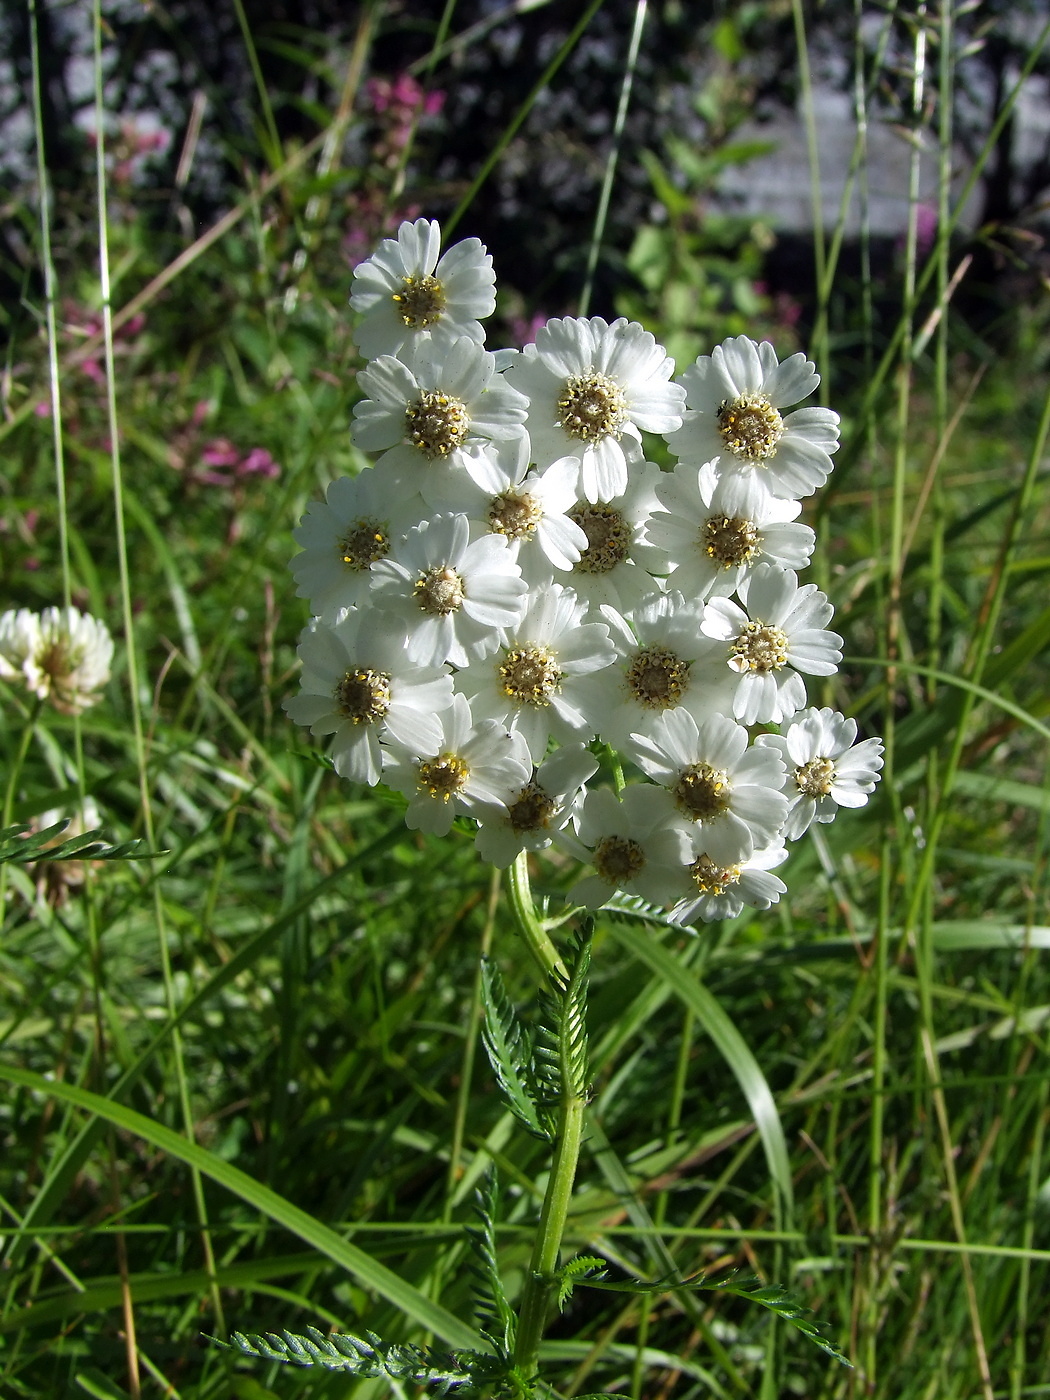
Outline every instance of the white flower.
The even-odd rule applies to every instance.
[[[377,465],[377,470],[411,475],[410,490],[419,489],[420,476],[411,474],[462,465],[466,452],[479,443],[520,437],[528,402],[497,373],[494,356],[469,338],[434,335],[421,338],[398,358],[384,354],[359,373],[358,381],[367,397],[354,407],[353,442],[368,452],[391,448]]]
[[[29,609],[23,608],[15,610],[8,610],[0,614],[0,679],[28,684],[29,680],[27,669],[39,647],[40,639],[40,625],[38,615]]]
[[[729,642],[728,666],[739,676],[733,702],[733,715],[744,724],[783,721],[805,705],[805,684],[798,672],[822,676],[833,674],[841,657],[841,637],[823,629],[834,611],[824,595],[811,584],[799,586],[795,573],[764,563],[742,581],[737,593],[747,612],[727,598],[713,598],[705,605],[702,628],[706,635]]]
[[[530,595],[522,620],[510,629],[495,656],[471,664],[456,676],[456,687],[469,697],[474,714],[496,719],[506,727],[524,735],[535,763],[542,762],[552,734],[560,743],[587,742],[595,735],[595,720],[586,707],[587,691],[583,683],[590,674],[608,666],[615,654],[606,624],[583,621],[586,608],[571,589],[555,584]]]
[[[481,447],[464,458],[465,471],[447,480],[441,495],[449,503],[446,509],[461,511],[487,531],[503,535],[511,546],[524,577],[531,586],[545,585],[553,579],[555,570],[570,570],[588,544],[586,534],[565,512],[576,503],[579,466],[574,458],[561,459],[540,472],[529,472],[530,448],[527,436],[518,440]]]
[[[756,343],[744,335],[726,340],[709,356],[702,356],[681,376],[689,409],[682,427],[668,436],[668,445],[682,460],[699,464],[720,456],[722,468],[759,473],[775,496],[806,497],[823,484],[832,469],[831,455],[838,447],[838,415],[826,408],[804,408],[783,416],[780,411],[813,393],[819,382],[814,366],[800,351],[780,364],[769,342]]]
[[[656,579],[671,568],[667,554],[648,541],[646,530],[651,511],[659,505],[657,486],[663,474],[656,464],[638,461],[631,468],[629,481],[622,491],[596,501],[579,500],[566,514],[581,527],[587,538],[587,547],[573,568],[570,582],[578,594],[594,609],[607,603],[623,613],[635,607],[660,586]]]
[[[667,904],[680,893],[683,868],[690,859],[689,839],[671,820],[671,804],[665,789],[645,784],[629,784],[618,798],[610,789],[591,790],[585,798],[578,824],[577,841],[563,833],[562,843],[594,868],[595,874],[579,880],[568,893],[569,901],[598,909],[617,888],[656,904]]]
[[[466,697],[456,694],[452,706],[440,716],[442,732],[439,742],[418,754],[392,743],[384,757],[384,782],[411,799],[405,817],[408,827],[439,835],[447,834],[456,815],[476,816],[496,804],[507,804],[527,781],[533,767],[524,740],[492,720],[483,720],[475,727]]]
[[[877,737],[856,743],[857,723],[826,706],[821,709],[812,708],[796,718],[783,735],[762,734],[756,742],[778,752],[787,766],[788,777],[786,787],[790,808],[783,834],[787,840],[799,839],[813,822],[826,823],[834,819],[839,806],[854,808],[865,805],[878,780],[883,764],[883,744]]]
[[[527,782],[501,806],[477,813],[479,827],[475,842],[479,855],[499,868],[506,868],[521,850],[537,851],[550,845],[554,834],[564,828],[576,812],[581,790],[599,766],[597,759],[580,744],[572,744],[558,749],[539,766],[531,780]]]
[[[607,605],[601,609],[617,653],[609,667],[591,678],[585,688],[586,706],[602,739],[622,750],[634,733],[651,734],[660,717],[682,706],[697,718],[729,708],[736,681],[725,665],[724,648],[700,633],[704,605],[688,601],[677,591],[651,594],[640,606],[623,615]]]
[[[672,572],[668,582],[689,597],[727,596],[734,592],[748,569],[761,562],[772,562],[795,570],[807,566],[816,539],[812,528],[794,522],[802,509],[800,502],[773,497],[756,473],[722,475],[714,462],[697,467],[681,462],[672,473],[664,473],[655,488],[659,503],[646,526],[646,538],[669,554]]]
[[[106,624],[76,608],[47,607],[39,617],[24,609],[0,616],[0,674],[6,679],[20,679],[39,699],[48,699],[59,712],[78,715],[101,699],[98,693],[110,678],[114,644]]]
[[[433,751],[440,742],[442,731],[438,715],[453,703],[452,679],[443,667],[417,665],[407,656],[405,631],[395,618],[371,610],[346,613],[331,626],[315,618],[303,634],[298,651],[304,666],[300,694],[285,701],[283,707],[294,722],[308,726],[315,736],[333,735],[332,754],[336,771],[346,778],[374,785],[379,779],[382,765],[380,739],[392,740],[415,752]]]
[[[355,334],[356,342],[365,358],[397,353],[405,344],[436,328],[483,343],[485,334],[478,320],[492,315],[495,305],[493,262],[480,240],[471,237],[452,246],[439,260],[440,232],[438,222],[421,219],[400,224],[397,239],[384,239],[374,255],[355,269],[350,307],[364,314]]]
[[[785,883],[769,872],[787,858],[787,849],[778,842],[754,853],[748,859],[722,866],[706,854],[700,854],[687,866],[686,873],[692,889],[671,909],[669,917],[673,922],[684,925],[696,921],[711,922],[737,916],[745,905],[763,910],[778,902],[781,894],[786,892]]]
[[[542,466],[570,454],[581,462],[581,487],[586,500],[594,502],[623,494],[628,478],[628,464],[641,456],[640,429],[664,434],[680,427],[686,394],[669,380],[675,366],[661,345],[639,325],[621,318],[608,325],[602,318],[549,320],[507,373],[509,380],[530,398],[528,428],[538,463]]]
[[[391,489],[390,479],[370,467],[352,478],[343,477],[329,484],[324,502],[312,502],[292,536],[304,548],[291,562],[292,573],[298,585],[297,596],[308,598],[313,611],[332,621],[339,609],[361,605],[368,597],[372,566],[388,554],[392,545],[424,512],[420,498],[406,498]]]
[[[521,618],[527,587],[504,537],[490,534],[470,542],[470,523],[465,515],[444,515],[422,521],[397,542],[389,556],[373,565],[371,597],[377,607],[394,612],[408,628],[408,653],[418,665],[437,665],[447,661],[456,666],[466,666],[471,659],[490,655],[500,644],[504,629],[512,626]]]
[[[754,746],[748,748],[748,731],[723,715],[715,714],[698,724],[691,714],[681,709],[667,713],[654,727],[652,738],[634,734],[629,752],[646,774],[671,792],[678,816],[692,836],[694,851],[724,866],[750,858],[754,850],[776,841],[789,806],[782,790],[786,774],[782,762],[769,763],[774,751]]]

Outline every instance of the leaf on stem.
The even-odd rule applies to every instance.
[[[512,1355],[515,1341],[516,1316],[503,1287],[497,1261],[495,1223],[498,1200],[496,1169],[490,1167],[476,1191],[473,1208],[480,1224],[466,1228],[474,1258],[470,1266],[474,1282],[475,1308],[480,1331],[498,1354],[507,1360]]]
[[[26,864],[42,860],[89,860],[144,859],[169,852],[151,852],[141,839],[114,845],[106,843],[101,829],[95,829],[73,837],[57,845],[48,845],[69,826],[67,818],[35,832],[28,824],[14,824],[0,830],[0,863],[7,862]]]
[[[366,1339],[347,1334],[326,1334],[310,1326],[303,1335],[289,1332],[258,1334],[233,1333],[229,1344],[213,1337],[207,1338],[225,1350],[238,1352],[247,1357],[348,1373],[363,1378],[383,1378],[396,1382],[433,1388],[440,1396],[465,1387],[474,1388],[500,1381],[507,1369],[502,1358],[472,1351],[446,1351],[410,1345],[384,1343],[375,1333],[367,1332]]]
[[[719,1282],[709,1282],[706,1275],[701,1273],[684,1280],[667,1277],[652,1281],[631,1280],[611,1280],[605,1277],[581,1272],[574,1280],[574,1284],[603,1290],[643,1295],[662,1294],[681,1291],[716,1291],[744,1298],[770,1310],[793,1326],[827,1354],[852,1369],[852,1363],[823,1333],[824,1324],[811,1320],[811,1310],[804,1307],[780,1283],[765,1284],[754,1275],[739,1278],[734,1274]]]
[[[498,1082],[510,1109],[532,1135],[547,1143],[553,1141],[551,1124],[540,1106],[543,1095],[539,1092],[537,1067],[530,1036],[521,1023],[506,993],[501,976],[494,962],[485,957],[482,962],[482,998],[485,1016],[482,1040]]]

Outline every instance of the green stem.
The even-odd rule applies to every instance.
[[[531,893],[527,852],[521,851],[510,867],[508,887],[510,903],[518,930],[543,977],[556,973],[564,976],[566,968],[553,942],[536,913]]]
[[[514,1355],[514,1367],[521,1381],[528,1383],[535,1377],[540,1344],[558,1279],[557,1273],[561,1244],[574,1184],[581,1143],[585,1100],[583,1094],[570,1094],[566,1085],[559,1112],[552,1168],[544,1199],[519,1314]]]

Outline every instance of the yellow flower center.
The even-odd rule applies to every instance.
[[[719,866],[705,854],[699,856],[689,867],[689,872],[700,894],[721,895],[731,886],[737,884],[740,878],[741,870],[739,866]]]
[[[556,808],[556,801],[534,780],[522,788],[517,799],[508,805],[508,817],[511,828],[518,834],[540,830],[546,828]]]
[[[774,455],[784,431],[782,416],[764,394],[746,394],[734,399],[722,401],[717,413],[717,424],[726,450],[744,461],[753,463],[763,461]]]
[[[413,330],[426,329],[437,322],[446,308],[446,297],[442,282],[430,275],[419,277],[409,275],[402,278],[402,291],[393,293],[392,297],[403,324]]]
[[[741,518],[720,516],[709,518],[704,528],[702,539],[702,546],[707,556],[724,568],[750,563],[758,553],[759,529],[752,521]]]
[[[675,653],[661,646],[653,645],[638,649],[626,671],[626,684],[634,698],[645,707],[656,710],[668,709],[680,704],[689,683],[689,663],[680,659]]]
[[[419,790],[434,799],[446,803],[464,788],[469,775],[469,768],[463,759],[453,753],[443,753],[435,758],[419,763],[417,782]]]
[[[465,594],[462,577],[450,566],[442,566],[430,570],[420,576],[414,586],[413,592],[420,609],[432,615],[449,615],[461,607]]]
[[[499,683],[503,694],[517,704],[541,707],[549,705],[551,696],[558,691],[562,673],[554,655],[545,648],[533,645],[526,645],[508,650],[498,668]]]
[[[342,563],[351,571],[359,572],[369,569],[372,564],[385,557],[391,546],[386,524],[376,520],[362,518],[352,524],[340,541],[338,547]]]
[[[815,799],[829,794],[835,777],[834,763],[828,758],[818,757],[797,768],[793,776],[801,794]]]
[[[729,782],[727,773],[716,769],[705,763],[698,763],[688,767],[682,771],[672,791],[679,809],[688,817],[701,823],[715,819],[728,809]]]
[[[489,525],[492,532],[502,534],[513,540],[519,540],[531,536],[542,517],[543,512],[535,498],[529,494],[509,490],[494,497],[490,504],[488,515]]]
[[[644,869],[646,858],[641,845],[632,839],[619,836],[607,836],[600,840],[595,849],[592,862],[599,876],[612,885],[624,885]]]
[[[593,445],[610,436],[619,439],[627,419],[627,401],[624,392],[617,383],[599,371],[583,375],[574,375],[565,380],[562,391],[557,401],[557,424],[569,436]]]
[[[731,665],[740,672],[748,671],[769,672],[780,668],[787,662],[788,636],[779,628],[752,621],[745,628],[732,644]]]
[[[415,402],[406,407],[406,439],[430,460],[446,457],[462,445],[469,431],[470,419],[465,405],[457,398],[438,392],[423,390]]]
[[[567,513],[569,518],[581,528],[587,536],[588,545],[573,568],[581,573],[602,574],[610,571],[618,564],[628,560],[632,538],[632,526],[621,511],[615,507],[604,504],[590,504],[579,502]]]
[[[335,687],[334,696],[338,712],[356,725],[377,723],[385,717],[391,702],[391,678],[389,674],[366,668],[360,668],[347,671]]]

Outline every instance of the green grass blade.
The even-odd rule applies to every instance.
[[[652,935],[616,921],[608,925],[613,936],[637,958],[668,983],[677,995],[691,1010],[715,1043],[746,1097],[760,1135],[773,1182],[778,1217],[783,1210],[783,1223],[789,1224],[793,1213],[793,1187],[789,1155],[779,1114],[767,1081],[754,1055],[722,1007],[691,971]]]
[[[363,1287],[373,1290],[426,1330],[433,1332],[454,1347],[484,1350],[484,1343],[474,1330],[334,1231],[273,1190],[174,1131],[129,1108],[71,1084],[54,1083],[35,1073],[4,1064],[0,1069],[0,1078],[82,1109],[138,1137],[197,1170],[310,1245],[354,1276]]]

